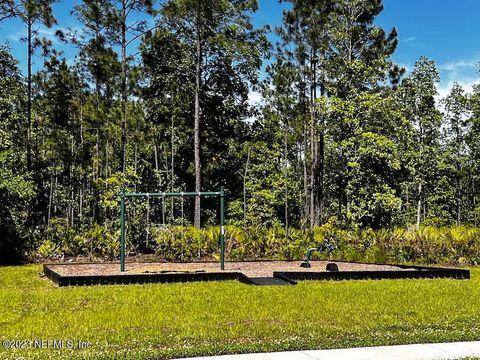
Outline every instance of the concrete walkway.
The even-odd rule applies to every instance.
[[[195,358],[195,360],[316,360],[375,360],[379,359],[398,360],[419,360],[460,359],[473,356],[480,357],[480,341],[474,342],[466,342],[410,345],[388,346],[359,348],[324,350],[315,350],[288,352],[266,353],[235,355],[228,355],[212,357],[203,357]]]

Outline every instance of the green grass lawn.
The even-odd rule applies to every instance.
[[[0,359],[23,356],[27,359],[63,358],[128,359],[152,359],[227,353],[329,348],[431,342],[479,340],[480,336],[480,269],[472,269],[472,280],[400,280],[331,282],[325,281],[304,281],[295,286],[258,287],[232,282],[225,282],[58,288],[45,278],[40,278],[41,267],[36,265],[16,267],[0,267],[0,340],[67,340],[91,342],[91,348],[86,350],[53,349],[7,350],[0,346]]]

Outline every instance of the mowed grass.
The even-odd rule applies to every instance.
[[[0,344],[0,359],[23,356],[27,359],[91,358],[100,359],[153,359],[244,352],[275,351],[416,343],[478,340],[480,336],[480,270],[472,269],[472,280],[394,280],[372,281],[304,281],[295,286],[258,287],[232,282],[79,287],[58,288],[45,278],[40,278],[41,267],[36,265],[16,267],[0,267],[0,340],[67,340],[91,342],[91,349],[29,349],[19,350],[5,349]]]

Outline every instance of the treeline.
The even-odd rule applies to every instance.
[[[41,38],[41,30],[58,24],[52,0],[0,0],[0,21],[17,21],[25,25],[26,75],[21,74],[7,44],[0,47],[0,257],[4,262],[29,253],[49,238],[48,246],[63,246],[62,242],[72,238],[89,252],[89,237],[104,239],[106,247],[118,247],[118,200],[120,191],[214,191],[223,185],[228,193],[227,220],[232,225],[255,228],[282,226],[288,238],[290,228],[309,229],[329,222],[344,228],[375,228],[417,225],[476,225],[479,219],[480,111],[480,86],[468,95],[457,83],[445,99],[438,100],[439,73],[434,61],[421,57],[408,74],[391,60],[398,42],[396,29],[386,31],[373,23],[383,9],[382,0],[287,0],[282,25],[275,29],[254,27],[251,16],[258,9],[256,0],[83,0],[72,11],[81,27],[56,31],[57,40],[77,49],[78,57],[67,60],[52,40]],[[128,219],[133,251],[140,249],[150,232],[146,217],[152,221],[201,226],[216,223],[217,203],[195,199],[194,203],[140,201],[129,207]],[[42,59],[43,67],[33,72],[33,58]],[[263,100],[252,105],[248,98],[255,93]]]

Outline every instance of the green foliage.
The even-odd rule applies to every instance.
[[[0,205],[0,262],[13,262],[24,258],[29,249],[31,239],[31,235],[28,230],[29,226],[29,207],[35,194],[35,186],[26,168],[26,153],[21,144],[25,140],[24,115],[21,110],[25,100],[23,93],[24,89],[17,63],[11,56],[8,48],[1,46],[0,51]]]
[[[233,224],[242,225],[249,227],[259,226],[264,227],[269,227],[281,224],[278,217],[284,201],[284,190],[286,185],[291,190],[294,185],[289,179],[289,175],[293,175],[290,170],[286,175],[281,168],[281,151],[278,147],[268,148],[264,142],[259,141],[257,142],[250,142],[243,144],[241,156],[247,159],[243,173],[243,180],[245,203],[243,198],[228,202],[228,214],[229,218]]]
[[[207,258],[218,259],[218,251],[219,229],[214,227],[199,229],[192,227],[170,226],[151,228],[151,234],[152,238],[155,243],[155,250],[156,254],[161,255],[164,259],[177,261],[196,260],[201,260]]]
[[[100,259],[106,259],[113,260],[118,255],[119,249],[119,231],[110,231],[109,228],[95,224],[89,227],[85,226],[79,230],[70,226],[66,220],[57,218],[52,220],[48,229],[44,234],[45,239],[40,245],[36,253],[40,258],[61,259],[78,256],[82,256],[91,260]]]
[[[327,138],[327,145],[328,153],[332,155],[327,157],[327,165],[335,170],[334,177],[326,182],[340,198],[346,198],[346,208],[345,221],[355,226],[371,226],[377,228],[393,225],[400,210],[401,202],[398,178],[403,161],[401,143],[406,140],[405,135],[409,130],[409,124],[402,112],[397,110],[395,100],[392,96],[377,94],[363,94],[353,99],[346,99],[334,98],[327,104],[319,103],[328,115],[328,125],[332,130]],[[342,205],[340,199],[337,207]],[[340,159],[336,154],[341,154]]]
[[[480,88],[477,84],[469,95],[456,83],[448,96],[439,103],[437,89],[440,75],[434,61],[421,56],[408,76],[391,60],[398,41],[396,28],[388,31],[375,24],[383,9],[382,0],[288,0],[272,58],[261,77],[262,62],[271,55],[266,28],[255,27],[251,19],[259,4],[253,0],[165,0],[154,11],[151,0],[84,0],[73,8],[81,27],[55,34],[78,50],[78,59],[64,59],[53,42],[39,39],[38,27],[54,25],[52,0],[9,2],[19,7],[0,6],[0,18],[8,13],[31,25],[29,59],[42,46],[43,67],[36,73],[22,77],[7,48],[0,48],[0,254],[9,261],[36,250],[44,256],[84,256],[114,258],[118,244],[118,200],[120,191],[189,191],[198,186],[195,179],[201,179],[201,190],[216,190],[223,185],[227,192],[227,218],[231,224],[229,250],[233,258],[301,257],[307,245],[322,242],[325,226],[336,226],[326,234],[340,245],[338,256],[352,259],[466,263],[477,262],[476,253],[458,249],[447,233],[449,225],[478,227],[480,218]],[[201,231],[190,228],[192,211],[180,211],[173,201],[168,203],[170,233],[146,220],[147,202],[137,199],[127,207],[127,253],[155,252],[169,259],[209,258],[216,255],[215,226],[219,204],[206,199],[201,202]],[[405,228],[415,225],[419,233],[400,236],[410,246],[378,240],[383,229]],[[419,234],[439,226],[442,236]],[[159,218],[158,207],[151,216]]]
[[[412,228],[397,228],[376,230],[370,229],[341,229],[332,221],[322,226],[307,230],[289,229],[287,238],[284,226],[278,225],[268,228],[258,226],[243,228],[230,225],[226,227],[225,241],[227,260],[246,260],[265,259],[280,260],[303,259],[308,248],[318,246],[325,242],[332,244],[335,249],[330,255],[329,259],[379,263],[399,263],[474,265],[480,264],[480,229],[464,226],[439,228],[430,226],[423,226],[418,229]],[[141,232],[130,224],[128,231],[137,231],[141,241],[133,241],[127,235],[127,253],[134,255],[144,248],[154,251],[160,258],[171,261],[219,260],[219,228],[211,226],[199,229],[191,226],[167,225],[150,225],[147,242],[146,231]],[[39,256],[56,258],[61,257],[83,256],[93,259],[113,259],[118,256],[119,246],[119,231],[95,224],[90,227],[84,227],[80,231],[68,226],[65,221],[54,220],[51,224],[44,241],[37,252]],[[325,259],[325,254],[314,254],[321,259]]]

